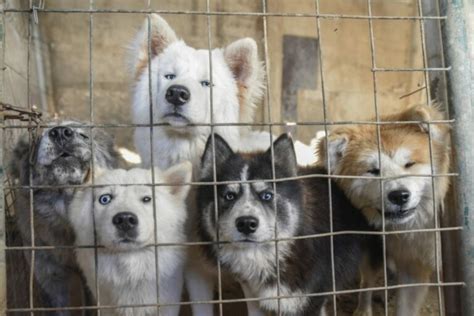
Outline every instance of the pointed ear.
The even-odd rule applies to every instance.
[[[333,134],[329,134],[327,137],[327,143],[328,149],[326,149],[326,137],[321,138],[318,144],[317,151],[320,161],[324,162],[324,166],[333,173],[336,169],[341,160],[345,153],[349,141],[349,137],[344,133],[337,133]],[[328,157],[329,159],[329,164],[328,161]]]
[[[410,107],[406,110],[400,115],[400,121],[422,121],[426,122],[436,120],[441,120],[444,118],[442,112],[439,110],[440,106],[437,102],[429,106],[427,105],[417,105]],[[436,140],[443,141],[448,134],[450,129],[450,125],[446,124],[433,124],[432,123],[430,127],[427,123],[420,123],[420,128],[423,132],[428,133],[431,129],[431,136]]]
[[[236,41],[227,46],[224,50],[224,54],[225,60],[231,70],[233,74],[235,79],[240,83],[247,85],[249,81],[255,74],[258,62],[258,51],[256,43],[253,39],[249,38],[245,38]]]
[[[234,152],[225,140],[218,134],[214,134],[214,142],[215,148],[213,153],[212,135],[209,136],[206,145],[204,153],[201,159],[201,166],[200,177],[203,178],[208,177],[213,175],[213,162],[214,164],[213,154],[215,151],[215,159],[216,167],[225,162]]]
[[[148,59],[149,45],[150,43],[151,59],[158,55],[167,47],[172,43],[178,40],[177,36],[173,30],[163,18],[156,14],[152,14],[146,18],[140,30],[133,41],[131,49],[131,67],[137,77],[148,65]]]
[[[190,185],[182,185],[183,183],[187,183],[191,182],[192,176],[192,165],[190,161],[186,161],[173,166],[166,170],[163,174],[165,183],[174,184],[174,185],[169,187],[171,193],[181,199],[185,199],[190,189]]]
[[[237,82],[239,92],[240,114],[242,122],[252,122],[257,101],[260,99],[263,93],[264,79],[264,69],[261,63],[258,59],[258,50],[256,42],[250,38],[244,38],[236,41],[227,46],[224,50],[224,58],[232,73]]]
[[[292,138],[290,134],[286,133],[281,135],[274,141],[273,146],[273,150],[274,164],[283,167],[285,171],[289,172],[289,176],[297,176],[297,162],[296,155]],[[271,147],[265,153],[271,160]]]

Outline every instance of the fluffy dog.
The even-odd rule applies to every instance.
[[[219,261],[224,271],[234,276],[240,283],[247,298],[266,298],[278,295],[277,286],[277,259],[280,271],[280,296],[296,296],[280,300],[280,310],[283,315],[324,315],[325,296],[300,297],[305,294],[332,291],[332,283],[330,237],[323,237],[278,242],[278,257],[274,242],[267,242],[275,237],[275,226],[278,230],[278,238],[289,238],[330,232],[329,188],[327,179],[315,177],[304,180],[277,181],[275,192],[272,182],[272,151],[244,154],[234,152],[222,137],[215,135],[215,153],[217,180],[231,183],[217,185],[217,219],[213,186],[200,186],[198,190],[198,207],[199,211],[198,232],[203,241],[216,241],[218,231],[219,241],[230,242],[205,248],[209,263],[214,264]],[[339,235],[334,237],[334,264],[336,289],[347,289],[357,278],[361,258],[372,249],[378,250],[377,238],[364,235]],[[273,147],[276,179],[312,174],[327,174],[324,168],[298,168],[292,140],[285,133],[275,141]],[[367,221],[350,203],[334,184],[332,190],[332,222],[334,231],[370,231]],[[213,181],[213,145],[210,137],[202,159],[201,181]],[[278,300],[270,299],[248,304],[250,315],[260,315],[264,312],[278,312]],[[233,183],[231,181],[253,181],[250,183]]]
[[[90,130],[73,126],[78,122],[61,122],[45,129],[36,139],[30,139],[34,146],[29,146],[28,137],[22,138],[15,147],[9,171],[11,176],[19,185],[52,186],[51,188],[35,188],[31,191],[27,188],[15,190],[16,198],[15,210],[18,235],[15,244],[26,246],[32,246],[31,218],[29,214],[33,215],[35,246],[73,246],[74,235],[67,217],[67,208],[73,196],[74,188],[62,188],[61,185],[74,185],[86,183],[89,179],[91,163],[94,159],[94,166],[103,169],[116,167],[117,156],[114,150],[112,138],[96,129],[91,136]],[[35,250],[34,271],[35,295],[40,301],[35,304],[36,307],[65,307],[71,305],[70,296],[81,296],[81,287],[72,286],[71,280],[80,275],[71,250]],[[22,287],[28,287],[28,273],[12,262],[9,269],[9,302],[17,307],[29,307],[29,298],[27,289],[21,296],[13,294]],[[31,251],[25,251],[24,254],[28,267],[31,263]],[[67,316],[70,312],[64,311],[56,313]],[[8,252],[9,256],[13,256],[14,252]],[[19,280],[23,276],[25,280]],[[93,155],[91,149],[93,145]]]
[[[328,139],[328,152],[324,140],[319,145],[320,160],[327,162],[325,155],[329,154],[331,173],[338,175],[373,176],[374,180],[368,179],[343,178],[335,180],[355,206],[360,209],[371,224],[379,230],[382,226],[382,209],[384,210],[385,230],[404,230],[434,228],[435,218],[434,207],[441,211],[440,207],[448,189],[449,182],[447,177],[434,177],[434,197],[431,177],[411,177],[407,175],[418,175],[441,174],[448,172],[450,151],[449,142],[449,127],[441,124],[421,124],[385,125],[380,126],[381,150],[381,165],[379,165],[377,130],[374,125],[347,126],[334,129]],[[408,233],[386,236],[386,250],[389,262],[395,266],[400,284],[428,282],[435,267],[435,233]],[[400,289],[397,299],[397,315],[417,315],[426,295],[427,287],[412,287]],[[402,112],[381,118],[385,121],[427,121],[441,119],[442,115],[435,107],[425,106],[413,106]],[[358,315],[371,315],[371,292],[361,294],[358,311]],[[363,286],[374,286],[375,274],[371,271],[363,271]],[[383,197],[378,176],[399,177],[392,180],[384,180],[383,185]],[[433,162],[430,161],[429,133],[431,129]]]
[[[136,79],[133,89],[133,122],[139,124],[161,123],[166,125],[153,127],[153,164],[151,160],[150,127],[136,127],[134,138],[135,145],[141,156],[145,168],[153,165],[164,169],[184,160],[190,160],[197,167],[211,127],[198,124],[211,124],[211,77],[209,71],[209,51],[192,48],[179,39],[166,21],[153,13],[150,17],[150,27],[147,19],[134,40],[131,51],[131,67]],[[264,68],[258,60],[257,46],[254,40],[246,38],[234,42],[224,48],[211,50],[212,67],[213,123],[225,123],[252,122],[256,103],[262,94]],[[236,146],[242,133],[249,132],[248,127],[240,128],[233,126],[216,126],[215,130]],[[268,133],[254,133],[253,137],[266,137],[267,147],[269,140]],[[149,73],[148,57],[149,43],[151,52],[150,60],[151,76]],[[153,120],[150,120],[150,101],[153,106]],[[152,99],[149,95],[149,80],[151,78]],[[245,146],[259,143],[255,140]]]
[[[183,280],[183,268],[185,260],[184,248],[173,246],[158,247],[155,257],[155,248],[150,244],[159,243],[181,243],[185,241],[184,226],[186,218],[186,198],[190,187],[176,184],[189,182],[193,173],[190,162],[183,162],[163,172],[155,168],[155,183],[166,183],[172,186],[155,186],[151,186],[151,170],[135,169],[128,171],[120,169],[107,172],[97,179],[98,188],[77,192],[69,211],[70,219],[76,234],[76,244],[80,246],[94,246],[94,226],[97,245],[104,247],[97,249],[97,272],[96,270],[95,251],[92,247],[76,250],[77,261],[84,272],[89,286],[95,295],[99,294],[100,305],[121,305],[156,304],[158,292],[160,304],[180,303]],[[178,315],[180,306],[165,306],[160,308],[158,314],[157,307],[148,307],[105,309],[101,312],[106,315]],[[96,292],[96,280],[98,284],[99,293]]]

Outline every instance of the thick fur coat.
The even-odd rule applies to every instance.
[[[154,304],[179,304],[183,285],[183,271],[185,260],[185,248],[177,246],[165,246],[154,248],[153,243],[182,243],[186,241],[184,226],[187,217],[186,202],[189,186],[175,185],[190,182],[192,174],[191,163],[184,162],[165,171],[155,170],[155,183],[167,183],[171,186],[155,186],[153,191],[151,170],[135,169],[127,171],[118,169],[104,173],[96,182],[99,186],[95,189],[88,189],[77,192],[68,213],[76,235],[76,245],[89,247],[76,249],[77,260],[86,277],[88,285],[101,305],[146,305],[141,307],[133,307],[101,310],[101,314],[130,316],[135,315],[154,315],[177,316],[179,312],[179,305],[162,306],[158,309]],[[97,255],[93,245],[98,245]]]
[[[73,246],[74,234],[68,220],[67,208],[73,196],[74,188],[61,186],[85,184],[90,180],[92,161],[96,170],[116,167],[117,157],[111,137],[98,130],[94,130],[92,136],[89,129],[77,127],[78,122],[66,121],[57,123],[50,123],[51,127],[46,128],[35,138],[31,138],[31,146],[28,137],[22,138],[15,147],[9,170],[10,175],[20,186],[51,186],[43,188],[23,188],[15,190],[16,237],[14,241],[16,245],[33,246],[31,225],[34,229],[34,246]],[[54,250],[35,250],[34,273],[36,307],[63,307],[72,305],[71,298],[81,296],[85,288],[76,282],[81,277],[71,249],[58,249]],[[28,287],[28,271],[22,270],[21,265],[11,264],[9,274],[9,306],[22,307],[29,307],[29,293],[20,289]],[[32,251],[24,251],[23,255],[28,267],[31,265]],[[8,256],[15,256],[19,261],[18,252],[8,252]],[[55,314],[68,315],[68,310]],[[87,304],[79,301],[80,305]],[[22,294],[15,294],[18,290]]]
[[[278,242],[278,260],[274,242],[268,241],[275,238],[276,227],[278,239],[328,233],[331,227],[330,211],[332,205],[332,231],[371,231],[366,220],[359,211],[354,208],[341,190],[334,183],[330,191],[327,179],[319,177],[297,180],[278,181],[274,190],[272,183],[272,159],[271,148],[264,152],[244,154],[234,152],[222,137],[216,135],[214,139],[217,181],[231,182],[217,186],[217,205],[215,205],[213,186],[199,186],[197,203],[199,211],[198,227],[199,235],[203,241],[217,241],[217,231],[223,244],[203,247],[210,265],[219,261],[223,270],[239,281],[247,298],[264,298],[278,295],[277,262],[280,270],[280,296],[295,296],[280,300],[280,307],[276,299],[248,303],[250,315],[261,315],[265,312],[276,313],[279,308],[283,315],[311,315],[324,314],[325,296],[301,297],[305,294],[327,292],[333,290],[332,277],[330,236]],[[347,289],[354,285],[359,273],[359,265],[366,253],[380,249],[377,238],[367,235],[342,234],[334,237],[334,266],[336,289]],[[275,175],[276,180],[301,175],[325,175],[328,171],[319,167],[298,168],[292,141],[287,135],[282,135],[273,144]],[[202,159],[201,180],[207,182],[213,179],[213,143],[211,137]],[[232,181],[251,181],[251,183],[232,183]],[[250,226],[245,226],[250,221]]]
[[[449,126],[445,124],[428,124],[423,122],[442,119],[442,114],[435,106],[417,105],[395,114],[383,117],[381,121],[409,121],[418,123],[390,125],[386,124],[380,126],[380,165],[379,161],[377,128],[373,125],[346,126],[334,129],[328,137],[328,150],[326,150],[326,139],[322,140],[319,146],[320,159],[331,169],[331,173],[337,175],[366,176],[366,179],[340,178],[335,181],[356,207],[360,209],[374,228],[381,229],[384,223],[386,231],[402,231],[435,228],[435,215],[441,214],[443,201],[446,195],[449,184],[449,177],[430,177],[431,174],[445,174],[449,172],[450,156]],[[388,262],[397,272],[399,284],[416,283],[428,283],[436,265],[435,234],[428,232],[417,233],[408,232],[386,236],[386,250]],[[426,295],[427,287],[400,288],[397,299],[397,315],[417,315]],[[358,315],[372,315],[370,291],[360,297]],[[363,277],[363,287],[373,287],[377,275],[368,269]],[[383,182],[383,194],[378,176],[394,177]]]

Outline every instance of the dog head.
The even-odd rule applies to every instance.
[[[32,172],[32,183],[38,185],[59,185],[82,184],[88,179],[93,157],[95,167],[105,169],[114,168],[117,163],[117,154],[113,146],[113,139],[105,133],[96,129],[92,131],[88,128],[79,127],[80,122],[64,121],[57,123],[51,123],[49,127],[42,130],[40,134],[29,141],[29,137],[23,137],[15,147],[11,164],[12,175],[19,180],[21,184],[26,185],[30,182],[30,168]]]
[[[217,181],[231,182],[217,186],[217,208],[214,202],[214,186],[200,186],[198,190],[201,230],[206,235],[206,239],[216,240],[216,231],[219,231],[219,241],[235,241],[239,243],[223,244],[220,250],[220,254],[225,255],[240,250],[265,249],[274,254],[274,244],[261,242],[275,238],[275,222],[278,229],[278,237],[289,237],[295,234],[299,226],[299,211],[302,202],[302,191],[297,181],[287,181],[277,182],[275,191],[272,181],[272,159],[271,148],[265,152],[249,154],[242,154],[234,152],[221,136],[214,135],[214,151],[212,137],[209,138],[202,159],[201,181],[213,181],[213,166],[215,153],[215,167]],[[276,179],[297,176],[297,171],[296,157],[291,138],[284,134],[273,143],[275,175]],[[238,183],[238,181],[251,181],[251,183]],[[216,208],[218,217],[216,223]]]
[[[152,82],[153,123],[167,123],[171,126],[165,130],[174,133],[192,133],[192,135],[208,135],[209,127],[189,126],[195,124],[206,124],[211,122],[211,90],[213,95],[212,99],[214,122],[224,123],[229,122],[253,121],[255,103],[262,93],[263,69],[258,59],[257,46],[254,40],[247,38],[239,40],[222,49],[206,50],[192,48],[179,39],[166,21],[156,14],[152,14],[144,23],[142,28],[136,37],[131,50],[131,67],[135,75],[136,83],[133,91],[135,120],[146,124],[150,122],[149,109],[150,100],[149,93],[149,78]],[[210,72],[210,59],[212,59],[212,84]],[[151,52],[149,63],[148,53]],[[196,129],[203,133],[196,133]]]
[[[93,228],[95,223],[96,229],[97,243],[112,251],[122,251],[142,248],[147,245],[155,243],[155,234],[159,242],[174,241],[179,241],[179,238],[173,239],[177,234],[181,237],[186,214],[186,198],[190,187],[177,184],[190,182],[192,170],[189,161],[174,166],[163,172],[158,169],[154,169],[155,183],[169,184],[171,186],[157,185],[153,191],[151,170],[139,169],[126,170],[118,169],[105,172],[95,181],[99,186],[93,190],[89,189],[78,192],[71,204],[69,215],[79,240],[86,244],[93,245]]]
[[[449,162],[449,127],[441,124],[433,124],[429,126],[424,122],[441,119],[442,115],[436,108],[425,106],[414,106],[398,114],[382,117],[382,121],[420,121],[419,124],[380,125],[380,164],[379,159],[377,128],[374,124],[335,128],[328,137],[328,150],[326,150],[326,140],[322,139],[319,145],[319,151],[320,157],[330,169],[332,174],[373,177],[373,179],[340,178],[336,180],[356,207],[363,210],[371,223],[378,227],[382,226],[382,202],[386,225],[408,225],[420,220],[432,218],[423,213],[432,214],[432,182],[431,177],[422,175],[436,174],[447,173]],[[448,184],[447,177],[435,178],[436,204],[440,203],[446,194]],[[392,177],[397,177],[383,181],[383,196],[382,196],[379,176]],[[432,163],[430,159],[430,137],[431,132],[432,148]]]

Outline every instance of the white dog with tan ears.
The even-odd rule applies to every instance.
[[[151,170],[139,169],[126,170],[118,169],[101,174],[94,183],[98,185],[95,189],[89,188],[77,192],[69,210],[69,215],[76,237],[76,246],[89,246],[76,249],[77,260],[86,277],[88,285],[102,306],[129,306],[120,308],[110,308],[101,310],[102,315],[156,315],[177,316],[179,312],[179,305],[166,305],[158,308],[153,304],[179,304],[183,285],[183,270],[185,262],[185,251],[184,247],[170,245],[154,248],[153,243],[182,243],[186,241],[184,225],[187,217],[186,201],[190,186],[176,185],[190,182],[192,175],[191,163],[183,162],[164,171],[155,168],[155,183],[166,183],[172,186],[151,186],[152,175]],[[138,304],[142,307],[132,307]],[[95,243],[99,248],[94,249]],[[97,263],[95,258],[97,252]],[[97,294],[96,281],[98,286]]]

